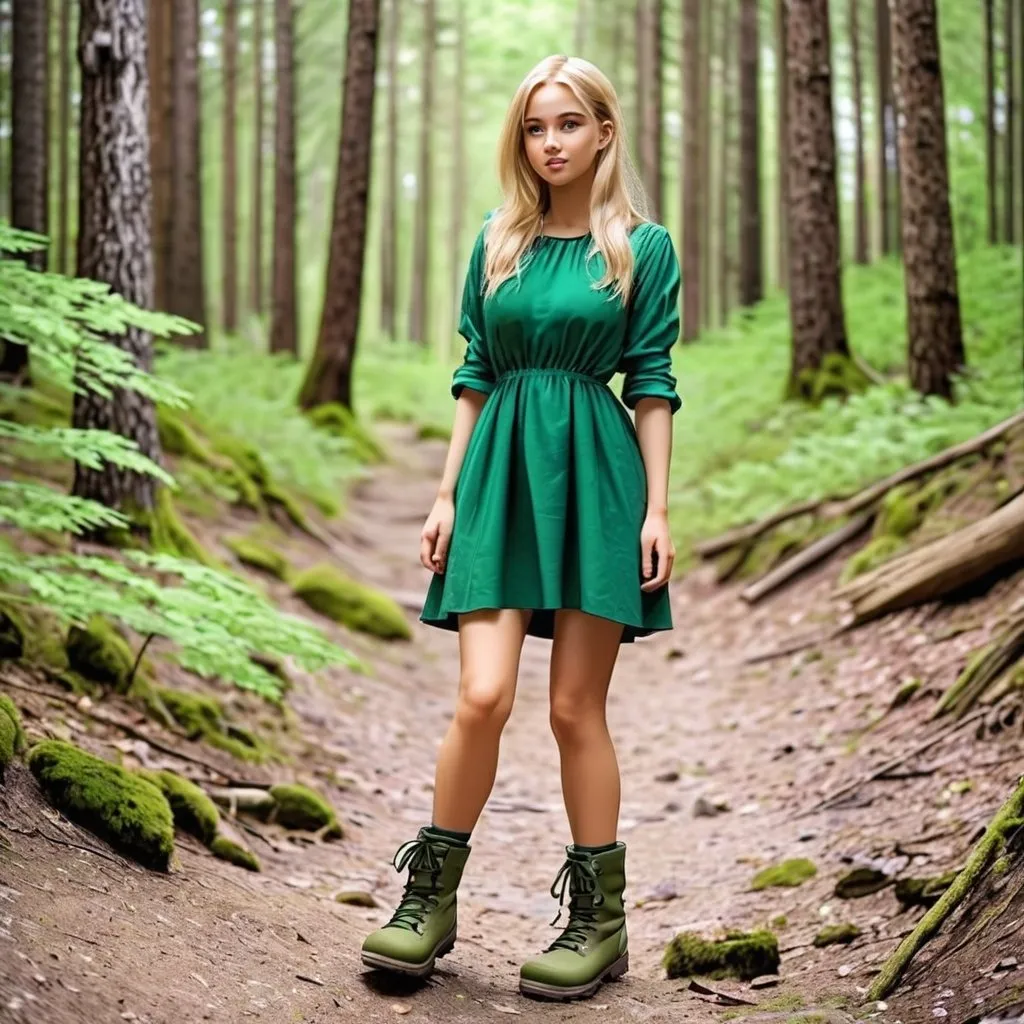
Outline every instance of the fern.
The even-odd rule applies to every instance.
[[[127,519],[120,513],[98,502],[66,495],[46,486],[30,482],[0,481],[0,523],[28,532],[38,533],[52,531],[82,534],[108,527],[124,528],[129,525]]]

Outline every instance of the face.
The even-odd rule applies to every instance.
[[[551,186],[564,186],[591,170],[598,154],[611,141],[613,127],[610,121],[599,122],[582,110],[582,105],[569,88],[561,83],[544,84],[533,91],[528,103],[523,124],[525,152],[534,171]]]

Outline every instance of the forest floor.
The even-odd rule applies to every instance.
[[[902,874],[937,874],[957,865],[1018,777],[1024,745],[1019,729],[980,743],[962,730],[853,793],[834,809],[807,813],[823,797],[921,743],[935,699],[993,627],[996,609],[1024,598],[1020,575],[973,602],[914,610],[829,639],[840,613],[828,598],[838,569],[825,567],[754,610],[699,570],[672,585],[675,632],[623,647],[610,697],[610,719],[623,773],[621,837],[626,843],[631,972],[583,1004],[538,1004],[517,995],[518,964],[551,942],[556,906],[548,891],[570,837],[560,799],[557,749],[547,723],[547,641],[527,640],[515,709],[503,738],[498,783],[477,830],[460,897],[459,943],[427,984],[403,984],[362,969],[358,950],[363,935],[385,921],[402,885],[390,857],[429,818],[434,757],[452,711],[458,676],[457,637],[416,623],[411,643],[387,644],[334,632],[373,667],[368,676],[337,669],[298,678],[288,698],[299,722],[290,739],[291,766],[233,768],[256,781],[296,778],[314,783],[333,800],[345,827],[344,840],[314,844],[267,828],[249,839],[264,866],[254,875],[212,858],[200,844],[179,837],[180,871],[161,876],[122,859],[44,804],[27,769],[15,768],[0,791],[0,1020],[14,1024],[243,1022],[500,1021],[700,1022],[731,1015],[752,1021],[847,1021],[863,1017],[910,1024],[943,1016],[958,1024],[1014,983],[1016,971],[943,978],[939,968],[882,1007],[862,1003],[875,969],[921,914],[900,909],[891,888],[855,901],[834,898],[835,881],[853,866],[868,863]],[[444,444],[416,442],[398,428],[386,432],[394,459],[353,490],[345,518],[333,529],[348,563],[364,578],[412,602],[428,582],[417,561],[418,535],[443,463]],[[731,980],[706,984],[752,1004],[727,1010],[661,969],[662,949],[679,930],[747,929],[772,923],[783,953],[779,984],[760,990]],[[12,690],[31,731],[74,734],[80,744],[110,757],[110,743],[123,738],[44,695],[57,689],[16,669],[4,669]],[[750,891],[756,870],[789,857],[811,857],[819,873],[800,887]],[[847,921],[863,929],[853,945],[816,949],[811,941],[823,923]],[[183,765],[137,739],[119,744],[127,764]],[[314,542],[292,536],[287,553],[298,566],[325,558]],[[373,892],[380,906],[370,909],[335,902],[336,893],[352,889]],[[913,701],[890,712],[893,695],[910,676],[924,681]],[[195,524],[209,542],[252,523],[226,519],[215,526]],[[694,813],[700,797],[729,807],[712,818]],[[184,744],[181,750],[230,767],[223,754]],[[268,589],[289,610],[300,611],[283,584]],[[804,647],[795,653],[759,658],[796,638]]]

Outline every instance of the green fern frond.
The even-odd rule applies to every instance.
[[[19,481],[0,481],[0,523],[29,532],[57,531],[79,534],[109,527],[126,529],[129,525],[128,520],[120,513],[98,502],[67,495],[43,485]]]

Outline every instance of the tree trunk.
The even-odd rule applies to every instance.
[[[69,247],[70,183],[71,86],[71,0],[61,0],[59,30],[59,74],[58,175],[58,223],[56,235],[57,259],[57,271],[66,275],[71,272]]]
[[[399,126],[399,66],[398,57],[401,16],[401,0],[387,0],[386,30],[387,34],[387,82],[386,156],[381,237],[381,332],[393,341],[396,336],[398,204],[399,190],[398,154]],[[456,205],[461,215],[461,195]],[[465,45],[460,34],[460,48]],[[456,89],[461,93],[462,86],[457,84]],[[460,52],[460,61],[464,61],[464,54]]]
[[[1016,140],[1014,130],[1016,96],[1014,86],[1014,19],[1013,10],[1016,3],[1020,17],[1020,0],[1004,0],[1004,55],[1005,81],[1004,90],[1006,111],[1004,149],[1004,241],[1010,244],[1015,243],[1015,166],[1014,153]]]
[[[900,142],[903,202],[902,230],[906,287],[909,376],[913,387],[923,394],[935,394],[950,398],[953,394],[952,375],[965,365],[953,235],[949,201],[944,96],[939,50],[935,0],[892,0],[894,51],[901,119]]]
[[[264,178],[263,174],[265,134],[264,93],[264,0],[253,0],[253,46],[254,130],[252,160],[253,183],[251,196],[248,304],[250,310],[260,316],[264,310],[263,225],[264,197]]]
[[[700,149],[700,70],[699,63],[702,5],[701,0],[684,0],[683,8],[682,55],[683,103],[683,169],[681,198],[683,227],[683,321],[682,340],[691,342],[699,335],[701,321],[701,241],[700,237],[701,211],[703,200],[701,175],[702,163]]]
[[[432,204],[431,149],[432,124],[434,113],[434,69],[436,49],[436,0],[424,0],[424,30],[421,44],[422,66],[418,171],[416,181],[416,198],[411,302],[409,318],[409,339],[422,345],[427,343],[427,305],[430,292],[430,231]]]
[[[373,129],[373,108],[379,22],[379,0],[350,0],[342,127],[323,315],[316,349],[300,397],[301,406],[308,409],[331,401],[352,408],[352,373],[360,316]]]
[[[776,29],[777,123],[778,134],[777,143],[778,205],[777,216],[778,226],[777,249],[779,287],[785,291],[788,287],[788,247],[789,196],[788,107],[787,33],[788,15],[787,0],[775,0]]]
[[[998,241],[997,206],[996,130],[995,123],[995,56],[994,33],[994,0],[984,0],[985,90],[986,105],[985,130],[986,158],[985,156],[988,241],[993,245]]]
[[[840,281],[839,232],[836,180],[836,154],[833,123],[830,32],[827,0],[789,0],[787,63],[789,75],[790,223],[790,314],[792,330],[792,356],[789,394],[800,395],[806,388],[804,373],[819,371],[827,354],[848,355]]]
[[[442,358],[448,360],[451,348],[451,339],[456,332],[461,298],[461,283],[466,272],[462,260],[462,242],[464,219],[464,198],[469,190],[465,170],[467,163],[465,148],[465,113],[463,99],[466,80],[465,55],[466,41],[464,0],[456,0],[455,40],[456,54],[453,105],[453,163],[451,186],[451,206],[452,216],[449,261],[451,276],[449,291],[453,321],[451,330],[445,332]],[[581,0],[580,13],[580,25],[585,8]]]
[[[714,189],[711,168],[712,134],[711,113],[711,55],[714,44],[715,6],[714,2],[706,2],[705,9],[703,40],[700,59],[701,91],[702,100],[700,117],[701,155],[701,176],[704,183],[704,192],[701,215],[701,295],[700,308],[702,325],[706,328],[711,327],[712,291],[712,272],[711,217]]]
[[[224,86],[222,192],[223,239],[222,321],[226,333],[235,333],[238,326],[238,226],[237,203],[237,68],[238,46],[238,0],[224,0],[223,48]]]
[[[172,132],[173,116],[173,21],[171,0],[150,0],[148,7],[148,68],[150,87],[149,125],[152,181],[152,231],[154,274],[154,306],[160,310],[170,310],[172,289],[171,285],[172,187],[174,165]]]
[[[849,0],[849,33],[851,42],[853,101],[856,139],[855,148],[855,215],[854,262],[864,265],[868,263],[868,252],[865,161],[863,121],[862,73],[860,52],[859,9],[860,0]]]
[[[730,281],[732,270],[731,198],[734,191],[730,145],[732,137],[732,101],[734,84],[732,46],[734,35],[733,8],[731,0],[725,0],[722,14],[723,26],[723,38],[722,61],[720,76],[720,91],[722,107],[719,147],[719,166],[720,186],[718,194],[719,219],[719,252],[718,285],[719,319],[724,325],[730,310]]]
[[[152,308],[153,272],[150,231],[152,197],[149,165],[147,47],[147,14],[145,0],[81,0],[78,48],[81,66],[80,209],[77,254],[79,275],[109,284],[115,292],[143,308]],[[74,396],[73,423],[75,427],[113,431],[136,442],[142,453],[157,463],[162,457],[152,401],[136,391],[118,391],[107,397],[89,389]],[[106,463],[99,471],[76,464],[73,494],[133,513],[154,508],[155,479]],[[124,334],[110,340],[130,354],[140,368],[150,369],[152,361],[151,337],[135,327]]]
[[[198,58],[199,40],[199,0],[174,0],[172,17],[173,77],[173,109],[171,123],[172,155],[168,311],[183,316],[205,328],[206,322],[204,284],[200,110]],[[193,348],[205,348],[209,344],[205,332],[182,337],[181,343]]]
[[[9,219],[9,209],[10,191],[5,158],[6,145],[0,144],[0,218]],[[10,16],[5,6],[0,2],[0,66],[10,60],[8,52],[10,48]],[[7,104],[9,93],[7,76],[0,74],[0,123],[5,123],[7,116]]]
[[[762,260],[762,233],[760,199],[759,102],[759,41],[757,0],[740,0],[739,50],[740,54],[740,277],[740,304],[745,306],[759,302],[763,295]]]
[[[272,268],[272,316],[270,351],[298,355],[296,235],[297,200],[294,59],[294,15],[293,0],[275,0],[275,42],[277,87],[275,129],[274,209]]]
[[[891,66],[892,62],[889,17],[887,0],[875,0],[876,102],[876,114],[878,182],[879,250],[884,257],[893,252],[893,231],[890,188],[890,154],[895,152],[896,144],[893,135],[896,114],[891,105]]]
[[[640,85],[638,89],[639,131],[641,176],[650,205],[651,219],[660,221],[663,209],[662,158],[662,61],[661,46],[662,0],[640,0],[638,5],[637,40],[638,73]]]

